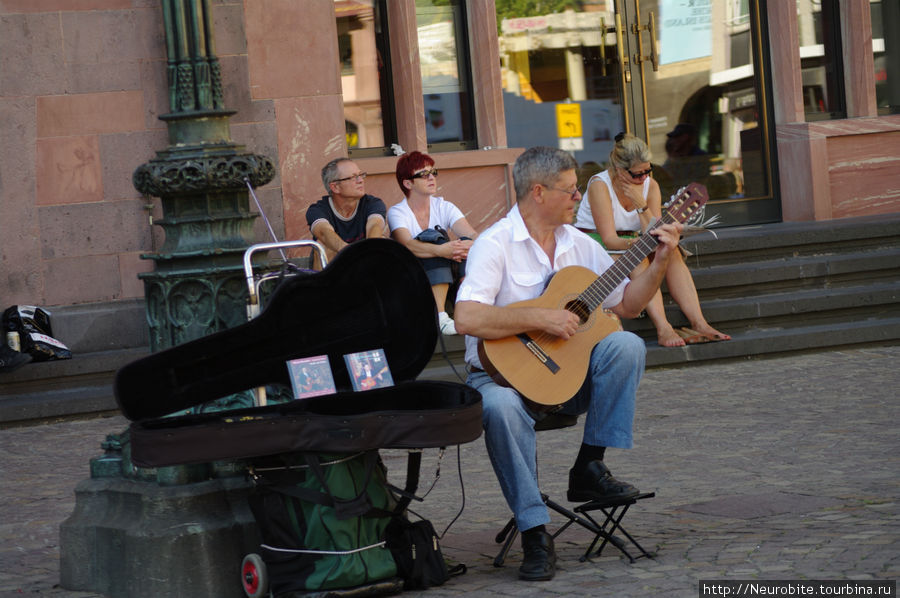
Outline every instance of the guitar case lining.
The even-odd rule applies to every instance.
[[[417,259],[403,245],[387,239],[372,239],[349,245],[321,272],[285,278],[258,317],[241,325],[167,349],[126,365],[117,372],[113,390],[122,413],[130,420],[131,459],[138,466],[153,467],[255,457],[297,451],[348,452],[381,448],[429,448],[471,442],[481,435],[481,395],[463,383],[415,380],[432,357],[438,334],[435,303],[428,280]],[[323,354],[329,357],[337,393],[264,406],[233,410],[173,415],[224,396],[271,384],[291,385],[286,361]],[[396,386],[354,393],[343,355],[377,348],[383,348]]]

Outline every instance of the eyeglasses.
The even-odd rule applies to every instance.
[[[556,190],[570,195],[571,199],[575,199],[580,192],[581,191],[577,188],[573,190],[564,189],[550,186],[544,185],[547,189]]]
[[[421,178],[426,179],[430,176],[438,177],[438,169],[432,169],[430,170],[425,170],[414,174],[409,178],[414,179]]]
[[[365,180],[367,176],[367,172],[360,172],[349,176],[333,180],[332,182],[337,183],[353,180],[361,180],[359,181]]]
[[[646,170],[638,172],[633,172],[629,169],[625,169],[632,178],[640,178],[651,174],[652,170],[652,166]]]

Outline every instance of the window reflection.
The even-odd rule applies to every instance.
[[[426,132],[428,144],[452,142],[465,144],[474,140],[470,90],[467,45],[465,34],[465,19],[462,0],[415,0],[420,63],[424,101]]]
[[[565,146],[584,167],[583,178],[598,171],[612,149],[614,136],[625,128],[621,97],[620,70],[616,59],[616,37],[612,27],[614,21],[613,2],[596,1],[573,3],[574,8],[556,13],[546,13],[539,3],[497,3],[497,20],[500,31],[501,70],[508,146],[527,147],[538,145]],[[556,106],[562,103],[577,103],[583,136],[559,141]]]
[[[900,113],[900,78],[896,73],[900,59],[900,3],[881,0],[871,0],[870,4],[872,28],[875,78],[876,100],[879,114],[889,114]]]
[[[797,0],[799,41],[801,62],[802,86],[805,112],[808,120],[841,118],[846,116],[844,100],[840,28],[837,0]]]
[[[389,100],[389,70],[383,59],[387,34],[382,1],[370,0],[335,0],[342,91],[348,148],[383,148],[387,139],[393,138]]]
[[[614,28],[616,2],[596,0],[569,3],[570,9],[549,15],[540,11],[537,3],[497,4],[507,135],[510,147],[548,145],[568,148],[582,166],[578,182],[583,185],[589,176],[605,167],[615,134],[626,129],[623,99],[644,93],[647,114],[641,116],[635,133],[644,138],[644,121],[654,159],[654,175],[666,199],[687,182],[701,182],[707,186],[712,199],[769,197],[770,189],[761,120],[765,109],[758,97],[758,71],[755,67],[751,10],[758,10],[749,0],[711,1],[641,0],[640,23],[648,23],[650,10],[654,13],[660,49],[658,72],[646,63],[642,88],[638,67],[631,65],[632,82],[623,89]],[[568,140],[560,137],[554,108],[561,103],[579,104],[583,134],[580,139]],[[624,44],[633,43],[634,37],[627,30],[623,34]],[[633,57],[639,50],[631,44],[623,54]],[[641,100],[626,102],[629,106],[640,106]],[[648,53],[646,33],[642,52]],[[622,20],[634,17],[629,13],[622,13]]]

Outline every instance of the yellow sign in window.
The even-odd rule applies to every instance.
[[[578,138],[582,137],[582,125],[580,108],[580,104],[576,103],[560,103],[556,105],[556,111],[558,134],[558,138]]]

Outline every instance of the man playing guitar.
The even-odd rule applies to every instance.
[[[572,226],[578,199],[576,161],[566,152],[552,148],[537,147],[525,151],[516,161],[513,172],[517,202],[507,215],[480,235],[469,251],[467,275],[459,290],[455,310],[456,330],[466,336],[467,383],[481,392],[483,399],[483,421],[487,450],[505,498],[521,531],[524,557],[518,576],[526,580],[550,580],[555,572],[555,554],[552,538],[543,526],[551,520],[536,481],[536,457],[535,420],[543,415],[515,389],[498,383],[484,370],[491,368],[479,358],[479,339],[499,339],[533,333],[569,343],[587,323],[573,310],[558,306],[511,305],[539,297],[552,274],[568,266],[583,266],[599,274],[614,264],[601,245]],[[568,499],[573,502],[637,495],[638,491],[631,485],[614,479],[603,462],[605,447],[630,448],[636,389],[644,370],[645,348],[643,340],[631,333],[616,330],[584,351],[590,355],[585,381],[576,395],[561,406],[562,413],[587,413],[581,450],[570,472]],[[672,223],[659,226],[652,233],[659,244],[650,266],[635,279],[624,278],[601,303],[619,317],[636,318],[660,286],[670,255],[675,249],[683,226]]]

